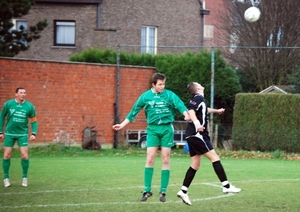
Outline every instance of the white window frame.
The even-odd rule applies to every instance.
[[[74,21],[59,20],[55,20],[54,23],[54,46],[75,46],[76,42],[76,22]]]
[[[10,28],[9,32],[12,32],[12,30],[21,31],[20,28],[21,25],[25,26],[24,27],[25,34],[27,31],[28,27],[28,23],[26,19],[11,19],[12,24],[13,22],[13,27]],[[22,38],[14,42],[18,42],[24,44],[26,47],[27,45],[27,39],[26,41],[24,37],[22,37]],[[25,23],[25,24],[20,24],[20,22]]]
[[[28,28],[28,24],[27,20],[23,19],[13,19],[11,20],[14,26],[10,29],[12,30],[16,30],[19,31],[19,27],[17,27],[18,23],[21,22],[26,22],[25,26],[23,25],[25,29],[26,32]]]
[[[252,5],[253,6],[257,6],[260,2],[260,0],[250,0],[250,1]],[[238,2],[245,3],[245,0],[235,0]]]
[[[230,47],[229,51],[232,53],[234,53],[237,47],[238,41],[239,43],[239,38],[237,34],[236,33],[232,33],[230,36]]]
[[[157,54],[157,27],[153,26],[142,26],[141,31],[141,53]]]
[[[275,37],[272,31],[270,35],[270,36],[267,42],[267,46],[272,47],[278,47],[280,43],[281,38],[283,34],[283,31],[281,27],[280,27],[277,34],[277,38],[276,35]],[[275,41],[276,45],[277,46],[273,46],[273,41]]]

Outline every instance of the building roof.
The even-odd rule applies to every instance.
[[[277,86],[273,85],[265,89],[258,93],[282,93],[286,94],[289,92],[286,92],[283,88],[279,88],[279,86]]]

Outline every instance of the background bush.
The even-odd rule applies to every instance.
[[[238,94],[236,97],[233,119],[233,129],[232,133],[233,143],[233,148],[237,150],[241,149],[245,150],[266,151],[271,151],[280,150],[288,152],[300,152],[300,133],[299,129],[300,125],[300,112],[299,114],[300,106],[300,95],[296,94]]]

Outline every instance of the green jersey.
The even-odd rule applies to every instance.
[[[3,129],[5,118],[6,116],[7,118],[6,129],[5,133],[6,135],[17,136],[28,135],[28,118],[31,121],[32,133],[36,135],[37,131],[37,122],[35,108],[33,104],[25,100],[21,103],[17,103],[16,99],[12,99],[6,102],[5,102],[0,115],[0,133],[3,133]]]
[[[155,93],[150,89],[142,94],[138,99],[127,116],[126,118],[131,122],[133,121],[141,109],[142,110],[144,107],[144,110],[148,124],[152,124],[157,125],[170,123],[174,122],[175,110],[178,110],[182,114],[187,111],[186,107],[179,97],[173,92],[169,90],[164,89],[164,91],[160,93]]]

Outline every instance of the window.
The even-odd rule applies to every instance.
[[[21,25],[24,29],[26,31],[28,27],[27,26],[27,21],[25,20],[16,19],[12,19],[11,21],[14,25],[10,30],[10,31],[13,30],[21,31],[21,27],[20,29]]]
[[[230,46],[231,48],[229,49],[231,53],[234,53],[238,44],[239,40],[239,38],[237,34],[236,33],[232,33],[230,36]]]
[[[260,0],[250,0],[250,1],[253,6],[257,6],[260,2]],[[243,0],[237,0],[237,2],[245,3],[247,1]]]
[[[16,19],[12,19],[11,21],[14,25],[9,31],[9,32],[13,32],[11,31],[14,30],[19,31],[19,32],[23,30],[21,38],[17,40],[14,41],[17,42],[18,42],[25,45],[26,47],[27,45],[27,41],[24,37],[24,32],[26,35],[28,27],[27,20]]]
[[[214,26],[212,25],[204,25],[204,38],[208,39],[212,39],[214,36]]]
[[[270,34],[270,36],[267,42],[267,46],[270,47],[279,47],[282,40],[283,35],[283,31],[281,27],[278,29],[274,28]],[[279,50],[280,49],[276,49],[275,52],[278,52]]]
[[[21,27],[23,27],[25,31],[26,29],[27,31],[27,21],[25,20],[15,20],[14,26],[16,30],[21,31]]]
[[[75,21],[54,21],[54,45],[57,46],[75,46]]]
[[[156,53],[156,42],[157,32],[156,27],[150,26],[143,26],[141,30],[141,53],[157,54]]]

